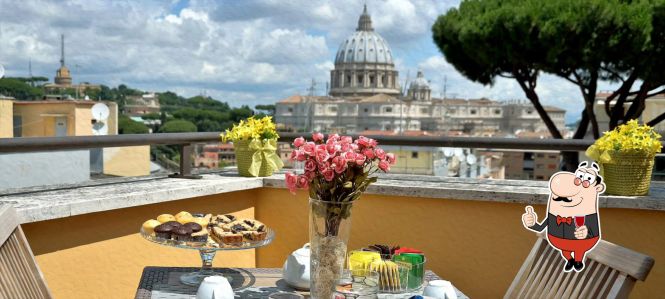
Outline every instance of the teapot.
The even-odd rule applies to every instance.
[[[308,290],[310,282],[310,244],[306,243],[302,248],[298,249],[291,253],[285,262],[283,268],[283,278],[287,284],[297,289]]]

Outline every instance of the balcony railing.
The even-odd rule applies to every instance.
[[[180,172],[171,177],[192,178],[197,177],[191,174],[193,145],[203,143],[220,142],[219,132],[201,132],[199,133],[170,133],[148,134],[135,134],[96,136],[38,137],[14,138],[0,138],[0,153],[40,152],[128,146],[153,145],[174,145],[179,147],[180,155]],[[575,152],[584,151],[592,144],[594,140],[584,139],[529,139],[478,137],[419,136],[406,136],[366,135],[367,137],[376,139],[383,145],[438,147],[449,147],[472,148],[534,150],[549,150]],[[307,134],[299,133],[286,133],[282,132],[279,139],[280,142],[291,142],[295,138]],[[355,134],[347,134],[355,139],[359,136]]]

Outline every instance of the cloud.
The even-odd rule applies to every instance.
[[[317,94],[324,94],[337,46],[356,29],[363,2],[355,0],[317,1],[305,0],[223,1],[211,0],[126,2],[122,1],[82,0],[59,2],[36,0],[17,1],[0,0],[0,62],[6,67],[8,76],[28,76],[28,60],[32,61],[33,75],[53,77],[58,66],[60,34],[66,34],[66,60],[76,82],[84,81],[115,86],[122,83],[142,89],[156,91],[172,90],[188,96],[206,93],[233,105],[270,103],[296,93],[304,94],[314,78]],[[409,76],[414,79],[416,67],[423,69],[437,97],[441,94],[445,77],[448,95],[473,98],[482,96],[497,99],[524,99],[523,93],[514,81],[499,78],[491,88],[468,81],[448,64],[432,42],[430,28],[438,16],[458,4],[458,0],[369,0],[367,4],[375,30],[385,38],[392,48],[401,83]],[[553,76],[543,75],[537,89],[545,103],[570,108],[569,117],[579,106],[579,92],[576,87]]]

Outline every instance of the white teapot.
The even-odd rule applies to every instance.
[[[305,290],[309,289],[310,279],[310,244],[308,243],[301,248],[294,251],[287,259],[284,264],[283,271],[283,278],[287,284],[297,289]]]

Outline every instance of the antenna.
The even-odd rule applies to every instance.
[[[312,78],[310,87],[307,89],[309,93],[308,94],[309,96],[313,96],[315,95],[316,87],[316,82],[314,78]]]
[[[402,85],[402,95],[405,96],[406,94],[406,89],[410,79],[410,70],[407,70],[407,75],[405,79],[405,83],[403,87]]]
[[[0,64],[0,79],[4,77],[5,74],[5,70],[2,64]]]
[[[64,38],[64,34],[61,34],[61,60],[60,58],[61,67],[64,67],[65,65],[65,53]]]

